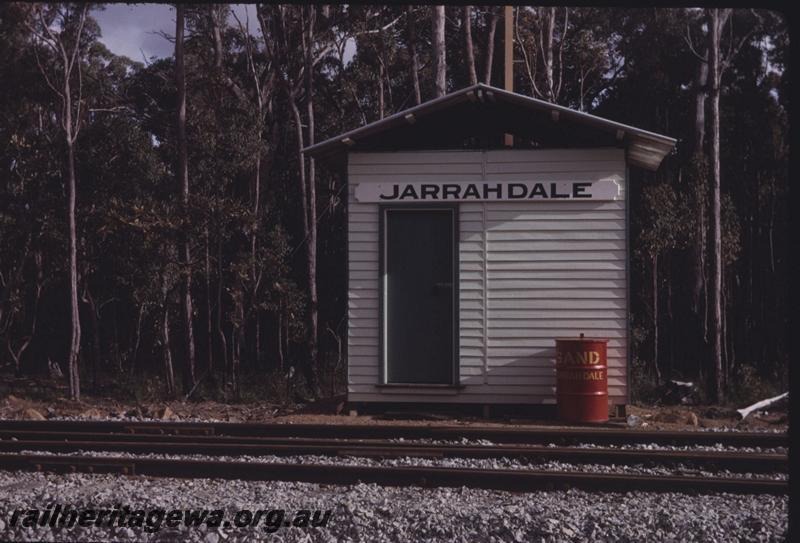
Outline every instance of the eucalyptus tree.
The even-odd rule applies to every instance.
[[[263,163],[270,156],[269,152],[275,142],[265,138],[265,131],[271,126],[275,136],[276,122],[272,117],[277,86],[277,67],[267,23],[257,14],[262,31],[261,40],[254,38],[249,31],[249,11],[244,22],[234,14],[228,5],[208,5],[198,23],[206,22],[205,31],[209,33],[213,47],[213,73],[216,84],[225,89],[238,107],[256,122],[250,123],[254,148],[252,156],[251,179],[249,191],[252,220],[256,227],[250,229],[250,266],[247,304],[251,307],[257,306],[259,290],[263,286],[264,264],[256,258],[257,253],[258,227],[262,217],[262,173],[269,170],[269,163],[265,169]],[[261,321],[258,312],[252,325],[253,349],[256,360],[261,359]],[[232,36],[240,45],[239,57],[243,57],[244,67],[239,62],[234,71],[229,64],[231,53],[227,37],[232,31],[236,34]],[[229,27],[228,20],[232,15],[238,25],[235,30]]]
[[[414,10],[412,6],[407,6],[407,13],[408,45],[411,61],[411,65],[410,69],[413,83],[415,102],[417,106],[422,103],[419,76],[420,67],[419,62],[419,56],[415,16]]]
[[[489,6],[487,9],[488,20],[486,34],[484,83],[488,85],[492,85],[493,62],[495,51],[495,40],[497,24],[499,19],[499,6]]]
[[[298,182],[300,190],[303,243],[306,250],[306,272],[308,283],[307,341],[308,357],[302,368],[309,388],[314,395],[319,393],[315,368],[317,363],[319,334],[318,329],[317,256],[317,216],[316,167],[314,159],[303,155],[302,148],[314,144],[316,135],[315,122],[315,75],[319,69],[320,62],[335,51],[335,41],[332,27],[328,23],[326,12],[330,15],[330,10],[319,10],[314,6],[261,5],[257,7],[263,34],[271,36],[274,44],[274,55],[281,66],[280,71],[279,86],[289,105],[295,129],[296,150],[299,169]]]
[[[565,82],[564,50],[569,38],[569,8],[564,7],[562,12],[555,7],[520,7],[515,18],[516,39],[525,68],[532,96],[558,104]]]
[[[475,58],[472,34],[472,6],[466,5],[463,9],[463,17],[462,24],[464,28],[465,50],[468,67],[469,68],[470,84],[474,85],[478,83],[475,62]]]
[[[729,39],[726,52],[722,48],[722,33],[731,19],[732,9],[707,8],[705,13],[706,33],[706,56],[700,54],[692,48],[692,41],[687,41],[700,62],[708,64],[707,77],[710,81],[708,97],[709,105],[709,129],[710,202],[710,258],[711,262],[710,293],[711,338],[710,336],[712,373],[714,377],[712,390],[715,400],[723,403],[725,396],[725,377],[723,343],[723,277],[724,273],[723,250],[720,157],[720,92],[723,72],[730,66],[732,59],[745,43],[752,37],[755,27],[751,27],[750,31],[739,37],[735,43]]]
[[[58,134],[57,120],[47,107],[54,96],[43,80],[29,47],[30,33],[23,23],[29,15],[25,5],[8,3],[0,6],[0,80],[5,81],[0,90],[0,212],[0,361],[9,358],[17,375],[26,370],[24,362],[33,349],[40,320],[41,298],[49,283],[62,274],[66,255],[50,250],[64,245],[64,223],[60,214],[42,213],[42,210],[58,209],[63,205],[58,195],[61,178],[61,157],[52,152],[53,136]]]
[[[433,56],[435,67],[435,97],[443,96],[447,92],[446,77],[447,68],[446,59],[445,36],[446,17],[445,16],[445,6],[441,5],[436,5],[433,10],[433,16],[432,20],[433,26]]]
[[[84,58],[88,46],[96,36],[96,24],[93,32],[86,32],[87,14],[91,5],[85,4],[30,4],[30,17],[26,21],[26,27],[30,30],[32,46],[39,69],[48,86],[61,104],[57,112],[62,129],[62,141],[66,149],[65,182],[67,189],[67,220],[69,236],[69,290],[71,333],[67,360],[70,396],[74,400],[80,400],[80,377],[78,368],[81,340],[81,327],[78,300],[78,282],[76,206],[77,182],[75,160],[75,148],[77,139],[82,127],[83,85],[82,75]]]
[[[186,130],[186,77],[184,53],[185,6],[181,4],[176,4],[175,59],[175,77],[178,99],[176,120],[177,134],[177,168],[176,175],[180,190],[181,201],[187,211],[190,204],[190,188],[188,168],[188,156]],[[184,322],[185,353],[186,359],[186,371],[184,375],[184,387],[187,392],[193,388],[196,383],[195,368],[196,370],[195,343],[193,325],[194,313],[192,295],[192,269],[191,242],[189,238],[189,232],[184,230],[181,234],[182,239],[181,248],[181,257],[184,268],[183,272],[182,293],[182,311]]]

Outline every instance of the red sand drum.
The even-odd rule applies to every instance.
[[[568,422],[591,423],[608,421],[607,343],[608,339],[594,338],[585,338],[582,333],[579,338],[556,338],[556,358],[557,380],[556,392],[559,419]]]

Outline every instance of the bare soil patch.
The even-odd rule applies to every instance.
[[[477,417],[439,417],[435,420],[401,419],[384,419],[377,415],[348,416],[343,397],[323,399],[314,404],[285,406],[266,402],[224,403],[213,401],[174,401],[139,403],[121,401],[107,397],[92,397],[76,402],[60,397],[51,400],[37,399],[11,394],[0,400],[0,419],[46,419],[68,417],[91,419],[115,419],[201,420],[235,422],[273,422],[295,424],[365,424],[390,426],[397,425],[466,425],[528,427],[563,427],[557,420],[516,418],[488,419]],[[676,406],[660,407],[631,405],[627,412],[639,419],[638,429],[690,430],[734,428],[740,430],[788,430],[788,417],[785,408],[776,411],[755,413],[741,422],[734,409],[716,406]],[[610,423],[616,426],[625,426],[625,421],[621,419]]]

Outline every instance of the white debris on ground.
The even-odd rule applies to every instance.
[[[461,488],[430,489],[381,487],[376,485],[328,486],[307,483],[164,479],[79,474],[61,475],[0,471],[0,541],[186,541],[212,543],[263,540],[297,542],[371,541],[546,541],[728,541],[733,537],[743,541],[782,541],[787,538],[788,498],[784,496],[719,494],[706,495],[666,493],[589,493],[578,490],[518,493]],[[281,528],[273,534],[266,533],[263,525],[248,528],[222,527],[165,528],[152,535],[137,527],[20,528],[9,525],[14,509],[43,508],[53,504],[98,509],[124,505],[134,509],[224,509],[228,519],[238,510],[283,509],[290,515],[301,508],[333,511],[325,528]]]
[[[496,458],[433,458],[406,456],[402,457],[373,458],[350,456],[337,457],[333,456],[307,455],[278,456],[274,455],[238,455],[162,454],[152,453],[140,454],[112,451],[76,451],[56,454],[60,456],[80,456],[186,460],[259,463],[344,465],[366,467],[433,467],[479,469],[559,471],[639,475],[685,476],[758,479],[788,480],[788,473],[745,473],[719,469],[707,470],[696,467],[687,462],[674,465],[626,464],[598,464],[572,463],[555,460],[544,461],[513,459],[504,457]],[[36,450],[1,454],[19,454],[52,455],[57,453]]]

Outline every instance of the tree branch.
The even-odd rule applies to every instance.
[[[523,59],[531,86],[531,91],[534,96],[539,96],[540,94],[535,82],[535,65],[532,66],[526,49],[525,44],[519,31],[519,14],[520,10],[517,10],[515,14],[515,23],[514,28],[516,36],[516,40],[519,45],[523,58]]]
[[[40,33],[26,20],[25,20],[24,24],[28,30],[38,38],[52,49],[55,53],[59,52],[55,44],[51,40]]]
[[[85,22],[88,4],[83,4],[80,19],[79,26],[76,33],[75,44],[70,60],[69,64],[68,73],[68,78],[71,74],[80,46],[80,42]]]
[[[249,71],[251,72],[258,102],[259,110],[260,112],[263,103],[260,78],[255,66],[253,58],[252,46],[249,33],[246,28],[233,10],[231,12],[238,25],[240,33],[243,35],[245,43],[245,49]],[[247,7],[245,5],[247,20],[247,27],[249,27],[249,14],[247,11]],[[215,34],[215,41],[216,39],[216,32]]]
[[[56,52],[60,52],[62,56],[64,64],[64,69],[66,72],[67,68],[68,60],[66,51],[61,41],[54,36],[48,25],[44,20],[40,6],[36,10],[43,28],[47,34],[54,44],[58,46],[58,48]]]
[[[82,107],[82,69],[81,64],[79,59],[77,68],[78,74],[78,96],[76,110],[76,115],[74,123],[75,127],[71,138],[73,143],[75,142],[80,131],[81,127],[81,118],[80,118]]]
[[[72,142],[75,142],[82,126],[81,120],[82,102],[82,67],[80,59],[76,57],[80,48],[80,42],[85,22],[88,4],[84,4],[82,9],[79,27],[77,33],[71,61],[70,74],[75,65],[76,58],[77,58],[78,84],[78,95],[76,111],[75,125],[75,129],[72,136]]]
[[[731,65],[733,58],[737,55],[744,45],[751,38],[758,28],[763,22],[763,18],[758,13],[751,9],[751,13],[758,19],[758,24],[753,26],[753,28],[744,36],[742,38],[735,47],[732,47],[733,35],[733,18],[730,16],[730,38],[728,52],[721,60],[721,74]]]
[[[683,37],[688,46],[690,50],[694,55],[698,59],[702,62],[708,63],[707,58],[699,54],[696,50],[694,46],[689,23],[687,23],[686,32],[686,36]]]
[[[352,38],[353,37],[364,35],[374,34],[386,31],[396,25],[401,19],[409,14],[409,11],[405,11],[396,18],[385,25],[381,27],[375,29],[365,30],[352,34]],[[415,9],[410,12],[412,13],[417,10]]]
[[[133,112],[132,107],[125,105],[120,106],[115,106],[107,108],[89,108],[88,111],[92,113],[103,112],[107,112],[111,113],[121,111],[128,111]]]
[[[42,64],[38,52],[38,47],[34,44],[33,50],[37,65],[40,71],[44,78],[47,85],[55,94],[63,99],[63,94],[53,85]]]
[[[568,18],[569,8],[565,7],[564,27],[562,33],[560,37],[559,52],[559,77],[557,89],[554,92],[554,98],[556,102],[559,95],[562,87],[563,79],[563,50],[564,44],[566,40],[566,36],[568,25]]]
[[[223,49],[221,33],[221,25],[216,12],[217,6],[212,5],[209,9],[208,19],[211,25],[214,48],[214,66],[216,74],[219,80],[234,96],[241,103],[247,102],[247,98],[239,86],[224,72],[223,65]]]

